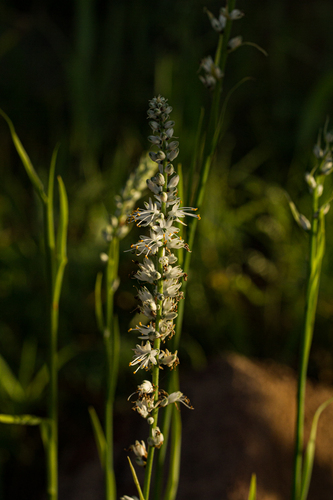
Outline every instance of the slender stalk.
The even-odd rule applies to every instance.
[[[320,225],[318,219],[318,196],[316,188],[313,192],[312,221],[310,239],[310,250],[308,278],[306,296],[305,312],[303,332],[301,341],[300,362],[300,367],[298,383],[297,404],[297,412],[295,436],[295,446],[294,469],[292,495],[292,500],[298,500],[301,494],[302,474],[304,427],[305,397],[307,372],[308,368],[309,357],[312,341],[319,287],[321,264],[324,252],[324,236],[323,217],[320,218]]]
[[[57,353],[57,333],[58,315],[57,304],[53,302],[54,282],[52,269],[54,268],[54,247],[51,235],[54,228],[50,228],[50,223],[54,218],[48,214],[54,209],[48,202],[44,207],[44,221],[45,229],[44,233],[45,241],[46,268],[48,292],[50,344],[49,345],[49,374],[50,378],[49,387],[49,405],[48,409],[49,427],[49,433],[47,445],[47,494],[49,500],[57,500],[58,496],[58,473],[57,469],[58,457],[58,395],[57,372],[57,365],[56,361]]]
[[[107,500],[115,500],[116,496],[116,487],[113,460],[113,413],[114,399],[117,371],[116,365],[117,363],[116,343],[114,323],[114,284],[118,274],[119,250],[119,240],[115,236],[110,243],[109,252],[109,256],[107,268],[106,285],[106,326],[104,336],[106,351],[106,392],[105,415],[105,432],[106,446],[105,469],[105,487]]]

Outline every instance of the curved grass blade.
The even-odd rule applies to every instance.
[[[90,406],[88,410],[89,412],[94,433],[95,441],[97,446],[100,462],[103,470],[105,470],[105,465],[106,447],[107,445],[104,433],[97,414],[94,407]]]
[[[23,389],[19,381],[14,374],[5,359],[0,355],[0,389],[1,387],[13,401],[23,401],[25,398],[25,394]]]
[[[317,430],[319,418],[321,414],[329,405],[333,403],[333,397],[332,397],[319,406],[319,407],[315,413],[312,423],[310,435],[305,455],[303,471],[301,487],[301,493],[300,500],[306,500],[308,493],[311,479],[314,460]]]
[[[4,111],[0,109],[0,114],[5,120],[8,124],[14,145],[20,157],[26,171],[37,193],[45,205],[48,201],[48,198],[45,192],[43,184],[36,172],[27,153],[24,148],[19,138],[16,133],[13,123]]]

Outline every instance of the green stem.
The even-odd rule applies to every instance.
[[[113,460],[113,414],[114,400],[117,372],[117,356],[114,314],[114,284],[118,274],[119,252],[119,239],[114,237],[110,244],[106,280],[106,327],[104,333],[104,337],[106,353],[106,392],[105,415],[105,437],[106,441],[105,474],[105,482],[106,500],[116,500],[116,487]]]
[[[54,241],[52,235],[55,227],[49,227],[53,222],[53,208],[49,200],[44,206],[44,228],[46,267],[47,282],[48,288],[49,316],[49,330],[50,334],[49,355],[49,373],[50,377],[48,417],[49,419],[49,432],[47,446],[47,490],[48,500],[57,500],[58,496],[58,392],[57,369],[57,341],[58,319],[58,303],[54,301],[54,272],[55,264]]]
[[[323,235],[319,234],[325,229],[318,225],[318,216],[314,217],[318,212],[318,198],[316,189],[313,193],[312,220],[310,239],[309,273],[307,286],[304,323],[303,333],[301,341],[301,351],[300,355],[301,359],[298,383],[297,404],[297,416],[296,420],[294,470],[293,480],[292,495],[292,500],[298,500],[301,493],[303,452],[304,422],[306,382],[309,358],[312,341],[319,287],[321,264],[325,247],[317,243]]]

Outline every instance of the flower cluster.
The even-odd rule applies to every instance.
[[[116,209],[114,215],[110,216],[109,223],[103,232],[103,236],[107,242],[110,242],[114,236],[118,237],[120,239],[124,238],[129,231],[130,227],[126,224],[128,216],[133,209],[136,203],[143,195],[143,191],[147,188],[146,181],[147,176],[153,175],[156,171],[156,164],[146,157],[141,159],[139,164],[135,171],[129,176],[125,186],[119,195],[115,196]]]
[[[211,56],[208,56],[201,61],[199,69],[199,73],[202,69],[202,74],[198,75],[202,82],[208,89],[213,90],[215,87],[217,82],[221,80],[224,76],[217,61],[214,62]],[[223,35],[228,21],[233,21],[241,19],[244,15],[239,9],[234,9],[229,12],[227,6],[220,9],[219,16],[216,18],[207,8],[206,11],[213,29],[221,35]],[[237,49],[242,43],[242,38],[240,35],[229,40],[227,46],[228,52],[231,52]]]
[[[146,181],[152,195],[142,208],[134,210],[127,222],[135,222],[137,226],[147,228],[148,234],[141,235],[139,241],[132,245],[130,251],[137,256],[143,256],[143,262],[138,264],[139,269],[133,276],[141,285],[138,292],[139,310],[148,319],[144,324],[140,323],[130,330],[137,333],[141,343],[136,345],[130,366],[135,367],[135,373],[142,369],[152,372],[152,381],[144,380],[130,397],[136,395],[133,408],[144,418],[151,427],[148,443],[149,447],[161,448],[164,438],[157,424],[157,409],[179,402],[192,409],[188,398],[179,391],[169,394],[158,386],[158,372],[165,367],[174,368],[179,363],[177,351],[173,353],[166,349],[161,349],[161,343],[171,338],[174,334],[174,321],[177,316],[177,306],[183,295],[181,291],[181,280],[186,278],[182,269],[177,263],[177,258],[173,251],[184,248],[189,251],[188,246],[179,235],[179,223],[185,225],[182,219],[186,216],[201,218],[192,207],[182,207],[177,188],[179,177],[175,172],[172,162],[179,153],[179,143],[174,137],[174,122],[168,119],[172,109],[165,98],[158,96],[150,101],[148,113],[149,123],[152,130],[149,140],[158,150],[149,153],[150,158],[158,165],[158,173]],[[147,457],[145,442],[137,442],[130,447],[136,456],[136,462],[144,467]]]

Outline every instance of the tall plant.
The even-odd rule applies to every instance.
[[[57,500],[58,496],[58,369],[59,365],[58,352],[58,333],[59,303],[64,272],[67,261],[67,237],[68,215],[68,203],[66,191],[62,178],[58,175],[59,201],[59,219],[57,231],[54,220],[54,183],[57,152],[57,147],[53,154],[50,167],[47,192],[45,189],[29,157],[16,133],[13,123],[1,109],[0,113],[6,121],[9,127],[14,145],[35,190],[42,203],[43,212],[46,278],[49,343],[49,360],[47,365],[49,377],[49,393],[48,418],[44,419],[30,415],[0,415],[0,422],[25,425],[40,425],[46,452],[47,476],[47,494],[49,500]]]
[[[191,408],[188,398],[179,391],[169,393],[162,388],[160,382],[160,370],[166,367],[175,368],[179,362],[177,351],[171,352],[166,348],[162,350],[162,345],[174,335],[174,321],[177,316],[178,305],[182,298],[181,282],[184,272],[177,262],[175,251],[183,248],[189,251],[189,247],[179,235],[179,229],[174,223],[183,224],[182,220],[186,215],[197,218],[196,209],[189,207],[180,208],[181,199],[176,195],[179,178],[171,162],[179,155],[179,142],[173,139],[175,123],[169,119],[172,108],[164,97],[158,96],[150,101],[148,113],[149,123],[154,135],[149,136],[149,141],[157,148],[157,152],[150,152],[150,158],[158,164],[158,173],[146,182],[154,197],[145,203],[145,208],[134,210],[129,220],[136,222],[137,226],[149,228],[149,234],[140,236],[140,240],[131,246],[131,251],[137,256],[143,256],[143,262],[139,264],[139,270],[132,276],[141,283],[148,284],[138,289],[139,310],[146,318],[145,323],[140,323],[134,329],[142,342],[133,349],[134,355],[130,365],[136,367],[134,374],[143,369],[150,372],[152,380],[144,380],[139,384],[136,392],[137,398],[134,402],[134,408],[149,424],[148,450],[144,441],[137,441],[130,447],[136,457],[136,463],[141,466],[145,466],[145,476],[143,488],[141,488],[132,465],[131,467],[140,498],[145,500],[149,499],[155,450],[162,447],[164,438],[158,423],[159,409],[180,402]],[[126,496],[122,499],[130,498]]]

